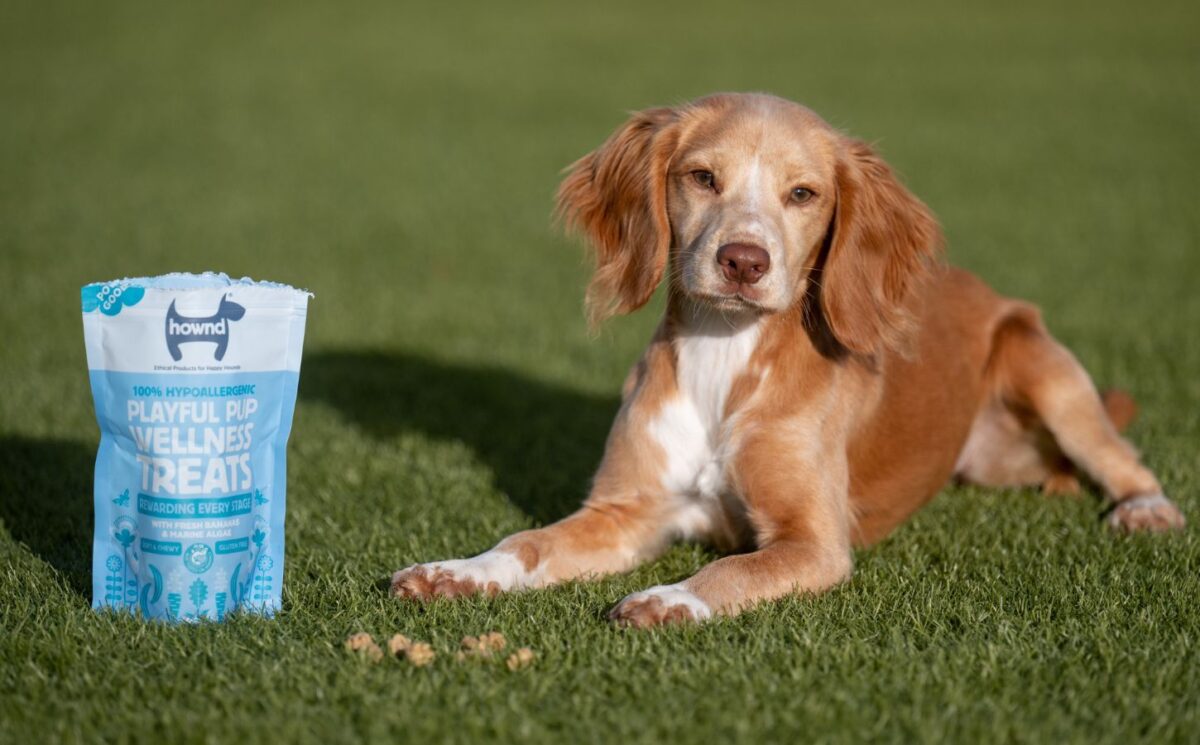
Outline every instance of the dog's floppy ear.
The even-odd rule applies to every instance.
[[[909,301],[915,288],[928,276],[940,254],[942,241],[939,225],[927,207],[901,184],[888,165],[865,143],[848,139],[843,142],[836,168],[837,202],[813,277],[819,285],[817,291],[824,316],[838,343],[855,353],[870,354],[887,347],[903,351],[913,323]]]
[[[647,302],[662,279],[668,259],[671,235],[666,206],[667,170],[678,140],[675,109],[657,108],[636,113],[602,145],[570,166],[557,194],[558,212],[570,226],[584,233],[592,245],[596,268],[585,297],[588,314],[593,326],[611,315],[635,311]]]

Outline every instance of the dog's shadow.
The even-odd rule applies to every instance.
[[[304,357],[299,393],[302,400],[324,401],[365,432],[383,439],[407,432],[419,432],[438,439],[455,440],[467,444],[492,471],[498,488],[535,521],[543,523],[562,517],[580,503],[602,453],[605,437],[620,403],[615,396],[590,395],[555,384],[534,380],[509,370],[442,363],[406,354],[359,351],[318,351]]]
[[[51,439],[45,440],[14,436],[0,437],[0,520],[13,539],[59,571],[74,590],[85,595],[90,594],[91,539],[93,522],[92,479],[96,448],[77,441]]]

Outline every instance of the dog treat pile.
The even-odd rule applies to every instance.
[[[500,657],[507,646],[507,639],[500,632],[487,632],[478,636],[465,636],[453,658],[458,662],[476,661],[487,662]],[[408,663],[416,667],[424,667],[433,662],[437,654],[429,643],[411,641],[406,635],[396,633],[386,641],[387,656],[406,659]],[[347,637],[343,646],[347,652],[372,663],[381,662],[385,656],[384,651],[369,633],[359,632]],[[506,667],[513,672],[533,665],[536,655],[530,647],[521,647],[504,659]]]

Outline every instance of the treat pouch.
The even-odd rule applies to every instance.
[[[170,621],[221,620],[236,610],[272,615],[279,608],[283,572],[286,493],[286,445],[293,419],[309,293],[283,285],[207,273],[168,275],[91,284],[82,288],[82,310],[89,377],[101,436],[94,476],[95,524],[93,559],[93,605]]]

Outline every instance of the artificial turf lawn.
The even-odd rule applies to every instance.
[[[688,545],[626,576],[538,592],[417,607],[389,600],[377,581],[399,566],[482,551],[508,532],[563,516],[582,498],[616,405],[620,380],[657,321],[654,308],[588,336],[579,305],[586,274],[578,245],[553,232],[548,212],[560,168],[602,140],[627,110],[724,89],[764,89],[809,103],[835,124],[873,141],[944,221],[952,260],[980,273],[1001,291],[1033,299],[1101,384],[1129,389],[1143,408],[1129,435],[1196,525],[1200,440],[1200,276],[1198,14],[1194,4],[1011,4],[984,13],[952,3],[848,4],[620,3],[302,5],[14,2],[0,11],[0,683],[0,741],[209,741],[648,740],[1182,742],[1200,738],[1200,545],[1194,527],[1177,536],[1116,539],[1101,529],[1097,500],[1046,499],[1034,492],[951,488],[878,548],[859,553],[853,581],[817,599],[790,599],[702,627],[626,633],[604,624],[602,613],[627,592],[688,576],[713,555]],[[209,268],[289,282],[315,290],[291,450],[284,611],[278,618],[170,628],[89,611],[90,481],[96,438],[77,303],[79,285],[112,277]],[[356,664],[339,643],[358,629],[432,640],[444,655],[429,668]],[[446,653],[462,635],[490,629],[539,651],[533,669],[454,665]]]

